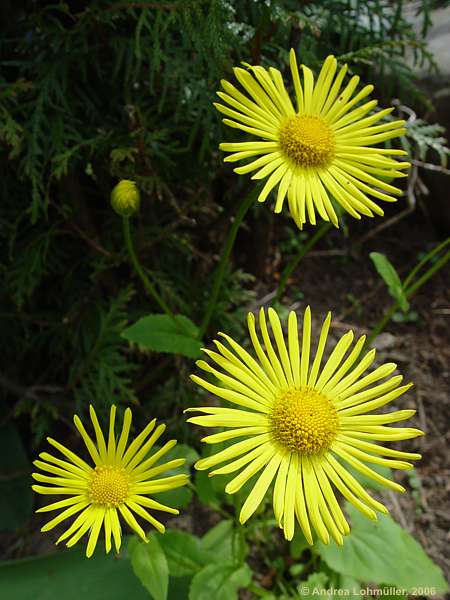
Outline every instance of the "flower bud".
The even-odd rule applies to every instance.
[[[121,180],[113,189],[111,193],[111,205],[116,213],[123,217],[129,217],[139,210],[140,206],[140,193],[134,181],[128,180]]]

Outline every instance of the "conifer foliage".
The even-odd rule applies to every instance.
[[[414,62],[433,64],[422,40],[429,22],[427,0],[417,3],[423,26],[418,34],[404,18],[401,0],[323,0],[319,2],[284,0],[176,0],[145,2],[95,0],[89,3],[65,2],[4,3],[0,47],[0,123],[1,269],[5,283],[0,294],[0,316],[3,341],[3,363],[9,365],[3,384],[16,412],[30,412],[37,439],[68,402],[90,402],[106,411],[105,403],[129,401],[150,388],[154,396],[185,404],[185,392],[172,377],[172,360],[185,370],[183,359],[141,354],[120,336],[128,319],[137,319],[155,308],[128,267],[119,219],[109,207],[109,194],[119,179],[133,179],[143,195],[141,211],[135,219],[137,251],[165,302],[177,313],[183,313],[200,324],[211,286],[211,275],[230,219],[242,190],[232,174],[222,166],[217,144],[228,136],[211,106],[220,83],[240,61],[288,67],[288,49],[293,46],[303,62],[317,68],[332,49],[339,62],[349,62],[351,71],[376,82],[381,103],[394,97],[407,98],[424,107],[409,66]],[[226,284],[214,317],[214,326],[224,326],[232,308],[245,305],[249,277],[235,266],[226,273]],[[441,131],[421,128],[421,156]],[[412,61],[405,62],[405,54],[412,51]]]

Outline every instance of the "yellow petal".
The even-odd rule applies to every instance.
[[[258,479],[249,495],[243,505],[240,514],[240,522],[243,524],[248,520],[257,509],[264,497],[272,481],[276,474],[282,458],[282,454],[276,453],[271,459]]]

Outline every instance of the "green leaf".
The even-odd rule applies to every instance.
[[[295,563],[289,567],[289,572],[290,576],[297,579],[301,574],[305,571],[306,565],[305,565],[301,563]]]
[[[187,577],[170,577],[169,581],[169,585],[168,596],[169,600],[186,600],[189,594],[189,590],[192,578],[191,575]]]
[[[414,591],[414,588],[435,588],[436,593],[445,593],[449,588],[440,570],[425,553],[419,543],[388,516],[380,515],[378,521],[374,522],[361,515],[354,507],[348,504],[347,509],[352,522],[352,530],[350,535],[344,539],[343,548],[333,544],[328,545],[318,544],[319,550],[322,558],[332,570],[365,582],[373,582],[379,584],[392,585]]]
[[[164,461],[167,462],[180,458],[185,458],[186,461],[185,464],[179,467],[180,471],[189,474],[189,470],[190,466],[199,459],[199,455],[197,451],[192,447],[187,444],[179,443],[171,449],[168,453],[164,455]],[[171,474],[175,474],[178,472],[177,468],[167,472]]]
[[[352,467],[348,466],[345,467],[363,487],[375,490],[386,491],[386,486],[363,474],[358,471]],[[370,468],[388,479],[392,480],[393,478],[392,470],[390,468],[383,465],[371,464]]]
[[[191,503],[193,495],[192,491],[188,487],[185,486],[164,492],[158,493],[158,501],[173,508],[182,509],[180,508],[185,508]]]
[[[178,444],[164,456],[164,462],[168,462],[180,458],[185,458],[186,461],[184,465],[165,472],[165,477],[184,473],[190,475],[190,466],[200,457],[195,449],[185,444]],[[192,491],[188,487],[184,486],[168,491],[158,493],[158,501],[174,508],[185,508],[191,502],[193,495]],[[152,454],[157,447],[152,448]]]
[[[163,549],[167,559],[170,575],[174,577],[184,577],[189,575],[193,575],[199,571],[210,562],[210,557],[208,552],[204,551],[201,547],[199,538],[185,532],[176,530],[168,530],[160,539],[160,543]]]
[[[135,574],[154,599],[155,600],[166,600],[168,591],[169,575],[167,560],[155,534],[148,536],[149,542],[147,543],[140,541],[135,537],[131,539],[128,545],[128,550],[130,557],[133,570]]]
[[[381,585],[380,588],[382,590],[382,594],[383,600],[406,600],[408,597],[408,595],[402,591],[402,590],[392,586]],[[423,593],[426,594],[425,590]]]
[[[211,506],[212,508],[216,508],[220,507],[221,502],[217,493],[212,483],[212,478],[207,475],[209,474],[205,471],[197,471],[195,474],[195,487],[197,495],[200,501],[204,504]]]
[[[310,547],[306,539],[299,528],[295,532],[294,536],[290,544],[290,553],[291,557],[295,559],[299,559],[305,550]]]
[[[0,427],[0,530],[12,531],[22,526],[29,518],[32,512],[31,465],[28,459],[20,437],[15,426],[11,423],[7,423]]]
[[[193,577],[189,593],[189,600],[237,600],[238,596],[237,594],[239,589],[247,587],[251,581],[251,569],[245,564],[237,569],[233,566],[220,564],[213,564],[206,567]]]
[[[390,295],[398,302],[401,309],[405,312],[409,309],[409,304],[405,295],[401,281],[394,267],[384,254],[373,252],[369,256],[373,262],[377,271],[387,285]]]
[[[320,572],[315,572],[309,575],[306,581],[301,583],[297,587],[297,591],[299,595],[302,599],[308,600],[312,600],[318,596],[324,595],[323,593],[327,588],[328,579],[329,579],[327,574],[319,571]]]
[[[209,480],[208,484],[204,484],[203,492],[207,485],[210,487],[218,500],[220,505],[229,505],[234,507],[235,503],[235,499],[232,495],[225,493],[225,486],[231,481],[235,475],[234,473],[211,477],[208,477],[205,471],[200,471],[195,474],[205,473]],[[214,444],[214,448],[209,444],[205,444],[202,450],[201,458],[206,458],[228,448],[230,444],[226,442],[221,442]],[[249,482],[243,486],[242,491],[244,491]],[[253,485],[251,481],[249,485]],[[200,483],[200,487],[202,487],[202,483]]]
[[[232,562],[233,556],[233,540],[234,532],[233,521],[229,520],[223,520],[207,532],[200,541],[200,545],[202,550],[211,554],[214,560],[219,560],[223,563],[228,563]]]
[[[361,588],[361,584],[354,578],[348,576],[344,574],[340,574],[336,577],[338,579],[336,587],[338,589],[343,589],[348,591],[347,598],[355,598],[361,600],[361,594],[360,592]]]
[[[194,359],[200,356],[203,344],[198,338],[198,329],[192,321],[183,315],[177,315],[173,318],[164,314],[154,314],[142,318],[122,332],[122,337],[138,345],[146,350],[150,350],[158,352],[180,354]]]
[[[341,595],[345,596],[347,598],[361,600],[361,595],[360,591],[362,586],[361,582],[356,579],[344,574],[338,573],[330,570],[328,574],[329,580],[326,587],[328,588],[332,588],[336,590],[340,589],[344,591]],[[322,568],[327,568],[325,564],[324,564],[322,560]]]
[[[66,550],[44,556],[6,562],[0,564],[1,597],[8,600],[54,600],[59,597],[68,600],[78,600],[82,598],[100,600],[110,600],[114,598],[131,598],[135,600],[148,600],[148,594],[133,573],[129,559],[125,556],[106,555],[100,546],[93,557],[88,560],[85,556],[85,549],[81,547],[71,550]]]
[[[226,520],[220,522],[210,530],[200,539],[188,533],[176,530],[168,530],[159,540],[167,559],[170,575],[174,577],[185,577],[189,575],[194,575],[210,563],[218,563],[229,567],[233,561],[233,543],[240,544],[240,548],[235,548],[236,553],[244,559],[247,553],[245,541],[240,541],[234,529],[232,521]]]

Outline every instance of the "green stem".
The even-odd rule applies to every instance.
[[[450,251],[449,251],[442,257],[413,284],[405,290],[405,295],[408,299],[415,293],[439,270],[450,260]],[[395,302],[387,311],[380,321],[377,324],[366,341],[366,347],[370,345],[373,340],[382,332],[394,313],[400,306],[399,302]],[[419,269],[426,261],[426,257],[424,257],[413,269],[404,281],[403,286],[404,288],[410,282],[413,276],[417,273]],[[427,260],[437,253],[433,249],[427,256],[428,256]],[[448,240],[439,246],[441,250],[448,242]]]
[[[268,590],[265,588],[261,587],[256,584],[255,583],[251,582],[248,587],[247,589],[251,592],[256,596],[261,597],[263,598],[268,596]],[[275,597],[273,596],[271,595],[271,597]]]
[[[403,288],[406,289],[416,274],[422,267],[425,263],[432,259],[434,255],[447,246],[450,242],[450,236],[440,244],[433,249],[423,257],[411,271],[408,275],[403,282]]]
[[[200,327],[199,337],[201,340],[206,332],[216,307],[218,297],[223,281],[227,264],[235,241],[238,230],[244,218],[250,207],[254,202],[256,196],[259,192],[259,187],[256,187],[250,192],[239,207],[229,232],[219,263],[216,270],[212,287],[208,303],[202,323]]]
[[[438,271],[449,261],[450,257],[450,251],[447,251],[445,255],[440,259],[427,271],[413,284],[407,289],[405,293],[407,298],[411,296],[419,289]]]
[[[235,522],[233,530],[232,548],[233,558],[234,563],[239,566],[243,563],[244,557],[243,553],[244,549],[245,539],[245,535],[244,528],[239,519],[240,506],[239,495],[235,493],[233,500],[234,507],[235,511]]]
[[[325,234],[332,226],[330,222],[325,222],[320,226],[312,237],[303,245],[298,253],[285,268],[282,274],[275,297],[272,304],[280,300],[285,290],[289,278],[300,262],[307,253]]]
[[[123,233],[128,253],[135,271],[140,278],[146,290],[149,294],[166,314],[173,319],[175,319],[173,313],[150,281],[140,263],[135,251],[131,235],[130,221],[128,217],[123,217],[122,224],[123,222]]]
[[[371,345],[372,341],[382,332],[389,321],[391,320],[392,316],[399,306],[399,302],[396,302],[388,309],[380,321],[376,325],[369,336],[366,340],[364,345],[367,349]]]

